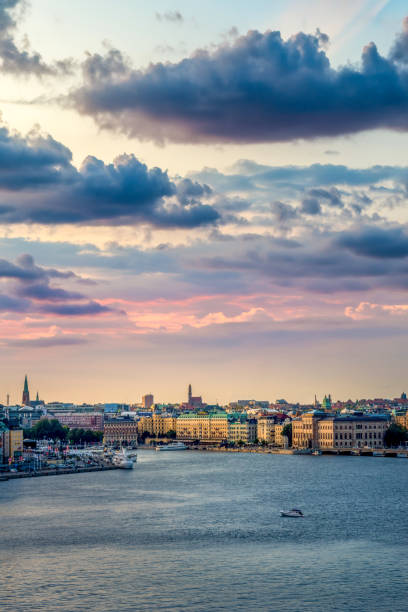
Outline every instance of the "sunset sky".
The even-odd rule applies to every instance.
[[[157,401],[184,401],[188,382],[209,403],[251,398],[310,402],[330,392],[335,399],[396,395],[408,390],[406,359],[408,336],[408,23],[406,3],[399,0],[316,0],[190,1],[88,0],[0,0],[0,112],[0,281],[1,403],[9,392],[12,402],[19,401],[25,372],[29,377],[31,391],[46,400],[135,402],[151,391]]]

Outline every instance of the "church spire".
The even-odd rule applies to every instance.
[[[25,375],[24,385],[22,397],[22,404],[25,405],[29,405],[30,403],[30,397],[29,392],[27,375]]]

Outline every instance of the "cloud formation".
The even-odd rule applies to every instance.
[[[69,149],[49,136],[45,136],[34,130],[25,138],[2,127],[0,131],[0,223],[17,223],[24,222],[46,224],[77,223],[88,224],[132,224],[143,223],[158,227],[181,227],[190,228],[215,223],[221,218],[215,207],[201,201],[210,197],[213,193],[208,186],[189,179],[183,179],[177,182],[172,181],[166,172],[157,167],[150,169],[133,155],[120,155],[110,165],[92,156],[87,157],[78,171],[72,164],[72,155]]]
[[[36,265],[31,255],[23,253],[14,263],[4,259],[0,259],[0,285],[3,290],[0,294],[0,311],[10,313],[51,314],[66,317],[91,316],[113,312],[111,308],[93,300],[89,300],[83,293],[66,289],[52,284],[55,279],[72,281],[77,282],[83,279],[71,271],[62,271],[52,268],[47,268]]]
[[[58,61],[51,64],[47,63],[38,52],[30,50],[27,37],[23,48],[19,48],[15,40],[15,32],[17,28],[17,11],[22,11],[25,7],[25,2],[22,0],[0,0],[0,55],[1,69],[3,73],[10,73],[19,76],[24,76],[33,75],[37,77],[50,76],[54,76],[58,74],[71,74],[73,67],[73,62],[69,59]]]
[[[349,65],[337,69],[332,67],[324,49],[328,42],[327,36],[318,31],[314,35],[299,33],[284,41],[279,31],[253,31],[208,51],[201,50],[177,63],[154,64],[143,70],[135,70],[121,61],[111,68],[111,54],[96,60],[104,66],[102,79],[92,68],[92,57],[83,65],[83,85],[71,94],[70,103],[82,114],[92,116],[101,127],[120,131],[134,137],[162,142],[276,142],[348,134],[379,128],[407,131],[408,127],[408,77],[406,73],[408,24],[405,20],[403,33],[399,35],[388,57],[382,57],[373,41],[363,48],[360,67]]]

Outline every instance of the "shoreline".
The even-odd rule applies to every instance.
[[[10,480],[25,478],[33,478],[49,476],[57,476],[61,475],[82,473],[89,472],[96,472],[120,469],[120,466],[113,465],[111,466],[101,466],[83,467],[75,469],[68,468],[56,469],[52,469],[34,472],[1,473],[0,476],[0,482],[4,482]]]
[[[312,452],[305,452],[301,449],[293,449],[267,448],[269,449],[245,447],[239,448],[231,448],[204,446],[193,446],[186,449],[190,451],[202,452],[237,453],[250,453],[267,454],[284,455],[307,456],[314,456]],[[321,449],[318,456],[341,456],[364,457],[371,457],[404,458],[408,458],[408,450],[388,449],[325,449]],[[155,451],[155,445],[140,445],[137,450],[144,450]],[[406,457],[397,457],[402,453]],[[358,450],[360,452],[353,452]]]

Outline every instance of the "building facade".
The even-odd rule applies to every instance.
[[[9,429],[0,422],[0,462],[3,463],[16,459],[23,451],[23,429]]]
[[[55,418],[63,425],[72,429],[75,428],[88,429],[94,431],[104,431],[104,414],[100,412],[87,413],[77,412],[65,412],[67,413],[55,415]]]
[[[228,416],[226,412],[188,412],[177,417],[176,426],[177,439],[184,440],[199,440],[205,442],[222,442],[228,440]]]
[[[292,444],[294,448],[340,449],[365,448],[383,448],[384,435],[389,425],[389,421],[387,417],[380,415],[364,415],[332,416],[316,411],[312,411],[293,421],[293,437]]]
[[[257,436],[257,423],[255,419],[250,419],[237,417],[239,418],[232,420],[228,422],[228,441],[236,443],[241,442],[247,444],[252,443],[256,440]]]
[[[265,442],[272,445],[275,444],[275,421],[273,417],[259,417],[257,423],[257,437],[260,442]]]
[[[153,406],[154,402],[154,396],[151,394],[147,394],[142,397],[142,406],[144,410],[148,410]]]
[[[104,444],[137,444],[138,436],[138,424],[132,420],[126,420],[116,419],[109,422],[105,422],[104,427]]]

